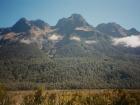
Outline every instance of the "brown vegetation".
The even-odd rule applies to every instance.
[[[42,88],[39,88],[35,91],[27,91],[21,92],[19,91],[15,92],[11,92],[7,93],[6,89],[2,86],[0,86],[0,105],[140,105],[140,98],[139,89],[138,91],[122,90],[118,89],[108,90],[95,90],[97,91],[91,90],[68,90],[64,91],[62,90],[60,91],[56,90],[52,91],[45,91],[45,89],[41,87]]]

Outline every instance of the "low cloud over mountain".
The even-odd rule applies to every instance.
[[[118,38],[113,38],[113,45],[122,45],[128,47],[137,48],[135,47],[140,47],[140,36],[139,36],[131,35],[133,36],[129,36]]]

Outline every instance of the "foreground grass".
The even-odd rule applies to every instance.
[[[21,91],[7,92],[4,88],[0,88],[0,105],[140,105],[140,91],[138,90],[122,90],[118,89],[104,90],[50,90],[46,91],[45,89],[41,88],[39,88],[35,91]]]

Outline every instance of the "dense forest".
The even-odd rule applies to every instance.
[[[43,84],[49,89],[71,89],[88,88],[92,89],[93,88],[139,88],[140,84],[139,79],[140,81],[139,73],[140,75],[139,67],[140,69],[140,63],[138,58],[132,57],[117,56],[111,57],[103,55],[102,56],[96,55],[89,56],[85,57],[49,57],[49,55],[38,49],[34,48],[34,46],[29,46],[23,45],[15,47],[15,44],[11,50],[14,50],[9,52],[9,49],[7,50],[8,47],[1,48],[4,53],[1,53],[0,60],[0,80],[1,82],[6,84],[9,88],[10,89],[32,89],[37,87],[38,85]],[[18,48],[21,48],[25,50],[18,50]],[[19,52],[15,53],[15,49]],[[10,48],[12,47],[11,45]]]

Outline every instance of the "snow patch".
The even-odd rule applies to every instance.
[[[120,38],[114,38],[112,39],[113,43],[113,45],[124,45],[126,47],[132,47],[133,48],[140,47],[140,35],[138,36],[133,35],[129,36]]]
[[[76,27],[75,30],[84,31],[91,31],[91,28],[87,27]]]

